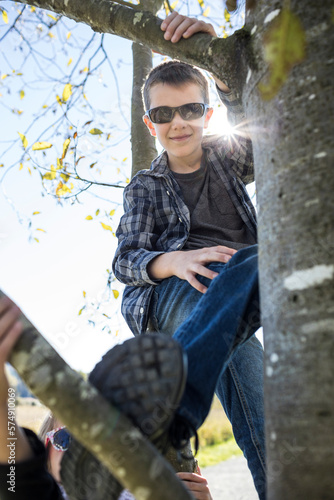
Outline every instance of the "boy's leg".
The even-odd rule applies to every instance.
[[[253,297],[257,306],[241,321],[233,321],[238,324],[237,331],[233,331],[236,327],[231,325],[230,335],[225,334],[224,338],[230,338],[233,348],[224,348],[221,328],[206,338],[206,334],[200,336],[198,356],[196,354],[196,347],[191,346],[191,338],[204,327],[204,323],[209,325],[217,313],[207,311],[206,301],[219,311],[219,318],[226,313],[225,309],[234,308],[230,296],[237,293],[242,297],[241,301],[235,295],[235,301],[244,303],[239,309],[239,316],[248,300],[245,286],[240,290],[236,284],[235,276],[241,276],[246,283],[248,279],[254,282],[254,272],[257,276],[256,246],[237,253],[232,264],[212,264],[208,266],[225,276],[215,278],[210,286],[218,289],[220,294],[206,292],[205,297],[185,281],[175,277],[165,280],[155,288],[151,317],[153,325],[157,331],[173,335],[177,329],[192,313],[201,299],[201,320],[197,322],[190,319],[184,324],[177,333],[177,337],[185,350],[192,349],[191,357],[201,368],[198,372],[200,381],[199,388],[200,395],[189,386],[190,391],[188,401],[195,397],[196,404],[188,406],[186,401],[184,406],[192,415],[191,421],[198,427],[204,419],[211,402],[213,392],[212,382],[218,375],[212,376],[215,356],[205,345],[209,340],[214,352],[216,343],[221,345],[230,360],[218,378],[216,392],[232,424],[235,437],[247,460],[259,493],[264,481],[264,453],[263,366],[263,348],[255,337],[235,349],[233,338],[237,334],[243,339],[250,334],[249,323],[253,324],[251,332],[258,327],[258,299]],[[211,372],[208,376],[202,371],[202,366]],[[200,280],[208,286],[210,281],[200,277]],[[199,408],[198,404],[199,398],[205,402]],[[190,339],[186,337],[190,327]],[[207,356],[203,363],[203,352]],[[215,365],[221,366],[221,359]],[[224,271],[231,268],[226,276]],[[225,288],[231,279],[232,284]],[[205,351],[201,347],[204,341]],[[211,380],[211,387],[206,383]],[[224,307],[226,300],[229,304]]]

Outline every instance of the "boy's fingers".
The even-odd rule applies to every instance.
[[[0,317],[0,342],[6,335],[8,331],[14,324],[17,320],[20,315],[20,310],[16,305],[12,304],[10,304],[8,309],[2,312],[1,316]]]
[[[217,35],[212,25],[208,23],[206,23],[202,21],[197,21],[188,28],[183,35],[184,38],[187,38],[198,32],[207,33],[211,35],[212,36],[216,37]]]
[[[185,481],[189,481],[197,483],[203,483],[207,484],[207,480],[203,477],[198,474],[194,473],[184,472],[177,473],[177,474],[179,478]]]
[[[186,279],[192,287],[199,291],[200,293],[204,294],[207,290],[207,288],[198,281],[193,274],[190,274]]]
[[[0,299],[0,317],[12,304],[13,306],[13,302],[9,299],[10,298],[6,296],[1,298]]]
[[[23,326],[22,322],[16,321],[11,327],[7,333],[0,341],[0,351],[1,355],[0,358],[3,362],[7,360],[15,344],[19,338],[23,330]]]
[[[164,30],[168,27],[170,23],[175,17],[179,16],[179,14],[175,11],[174,11],[166,17],[163,21],[161,25],[161,29]]]

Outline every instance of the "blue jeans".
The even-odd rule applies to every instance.
[[[198,280],[208,287],[208,291],[203,295],[192,287],[189,283],[174,276],[164,280],[155,288],[150,317],[154,330],[173,335],[181,344],[188,357],[188,374],[186,388],[179,412],[198,429],[202,425],[209,411],[215,391],[232,425],[235,438],[245,456],[260,498],[265,499],[265,453],[264,430],[263,379],[263,350],[261,344],[253,334],[260,326],[258,286],[257,245],[237,251],[227,264],[213,263],[207,266],[220,274],[212,281],[199,275]]]

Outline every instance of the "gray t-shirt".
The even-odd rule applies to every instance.
[[[193,172],[184,174],[180,173],[172,172],[182,191],[184,200],[189,209],[191,225],[189,237],[184,247],[185,250],[190,250],[219,245],[226,246],[237,250],[256,243],[255,238],[241,218],[236,209],[222,181],[214,169],[207,163],[204,151],[202,162],[200,168]]]

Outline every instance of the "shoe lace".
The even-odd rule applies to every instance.
[[[196,456],[198,451],[199,445],[199,441],[197,431],[194,425],[182,416],[177,414],[174,419],[170,427],[169,432],[169,439],[170,443],[174,448],[180,452],[181,457],[186,459],[190,458],[181,453],[181,451],[187,444],[191,437],[194,437],[195,440],[194,445],[195,449],[194,456]]]

